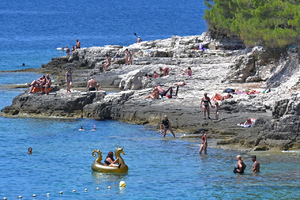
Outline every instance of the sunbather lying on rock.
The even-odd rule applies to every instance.
[[[173,85],[182,86],[183,86],[187,85],[185,81],[183,80],[180,82],[178,82]]]
[[[38,79],[39,80],[34,80],[31,84],[30,90],[29,93],[33,93],[32,92],[34,88],[35,87],[39,87],[41,90],[42,91],[43,86],[46,82],[45,75],[43,75],[43,76]]]
[[[250,127],[255,123],[256,119],[254,118],[248,118],[247,121],[241,124],[237,124],[237,125],[245,127]]]
[[[215,93],[213,97],[212,96],[211,101],[222,101],[226,99],[233,98],[233,96],[232,95],[228,93],[228,94],[224,96],[218,93]]]
[[[154,99],[158,99],[159,97],[159,92],[157,88],[158,87],[155,87],[152,94],[142,99],[144,100],[149,98]]]

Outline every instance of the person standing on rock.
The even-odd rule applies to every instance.
[[[251,155],[252,162],[253,160],[252,172],[255,173],[260,172],[260,163],[256,160],[256,156],[254,154],[252,157]]]
[[[137,43],[140,43],[142,41],[139,35],[137,38]]]
[[[90,79],[87,84],[86,89],[86,93],[89,89],[89,91],[96,91],[96,89],[98,86],[97,82],[92,78],[94,77],[90,77]]]
[[[200,109],[201,107],[203,108],[204,118],[205,120],[206,118],[206,113],[207,111],[208,119],[211,119],[209,115],[210,115],[210,110],[209,105],[212,106],[210,99],[207,95],[207,93],[204,93],[204,97],[202,99],[200,105]]]
[[[205,133],[204,129],[202,129],[201,128],[200,133],[202,133],[202,138],[201,136],[202,142],[202,143],[199,150],[199,154],[202,154],[203,149],[204,150],[204,154],[207,154],[207,135]]]
[[[80,49],[81,48],[81,44],[79,40],[77,38],[76,40],[75,49]]]
[[[67,90],[68,95],[71,91],[70,90],[72,86],[72,73],[71,68],[69,68],[65,75],[66,84]]]
[[[46,77],[45,90],[45,95],[48,95],[49,91],[48,93],[48,88],[52,87],[51,86],[51,77],[50,79],[49,74],[47,74]]]
[[[162,121],[160,125],[160,130],[162,133],[162,126],[164,126],[164,138],[166,135],[166,133],[168,129],[170,130],[174,137],[175,137],[175,135],[172,129],[171,124],[168,119],[167,115],[165,115],[163,120]]]
[[[125,64],[128,65],[130,65],[128,64],[132,65],[132,53],[127,49],[125,50],[126,54]]]
[[[70,50],[68,46],[66,46],[66,56],[70,56]]]

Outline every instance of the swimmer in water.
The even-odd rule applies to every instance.
[[[82,124],[79,130],[80,131],[84,131]]]
[[[28,150],[28,154],[32,154],[32,147],[29,147]]]
[[[93,127],[92,131],[96,131],[97,129],[96,130],[96,125],[94,125],[94,129]]]
[[[199,150],[199,154],[202,154],[203,149],[204,150],[204,154],[207,154],[207,136],[204,130],[205,129],[201,129],[200,131],[202,134],[202,138],[201,136],[202,140],[202,143]]]

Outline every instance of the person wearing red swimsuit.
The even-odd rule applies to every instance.
[[[201,146],[199,150],[199,154],[202,154],[203,149],[204,150],[204,154],[207,154],[207,136],[203,128],[202,130],[201,128],[200,133],[204,134],[202,136],[202,142]]]

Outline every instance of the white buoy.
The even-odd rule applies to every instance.
[[[73,190],[73,192],[76,192],[76,190]]]
[[[109,185],[107,189],[111,189],[111,185],[110,187]]]
[[[126,187],[126,185],[125,181],[120,181],[119,186],[120,187]]]
[[[99,187],[97,187],[96,190],[99,190]]]
[[[87,189],[85,189],[85,192],[89,190]]]
[[[62,190],[61,192],[60,190],[59,194],[63,194]]]
[[[36,197],[36,194],[31,195],[34,197]]]

